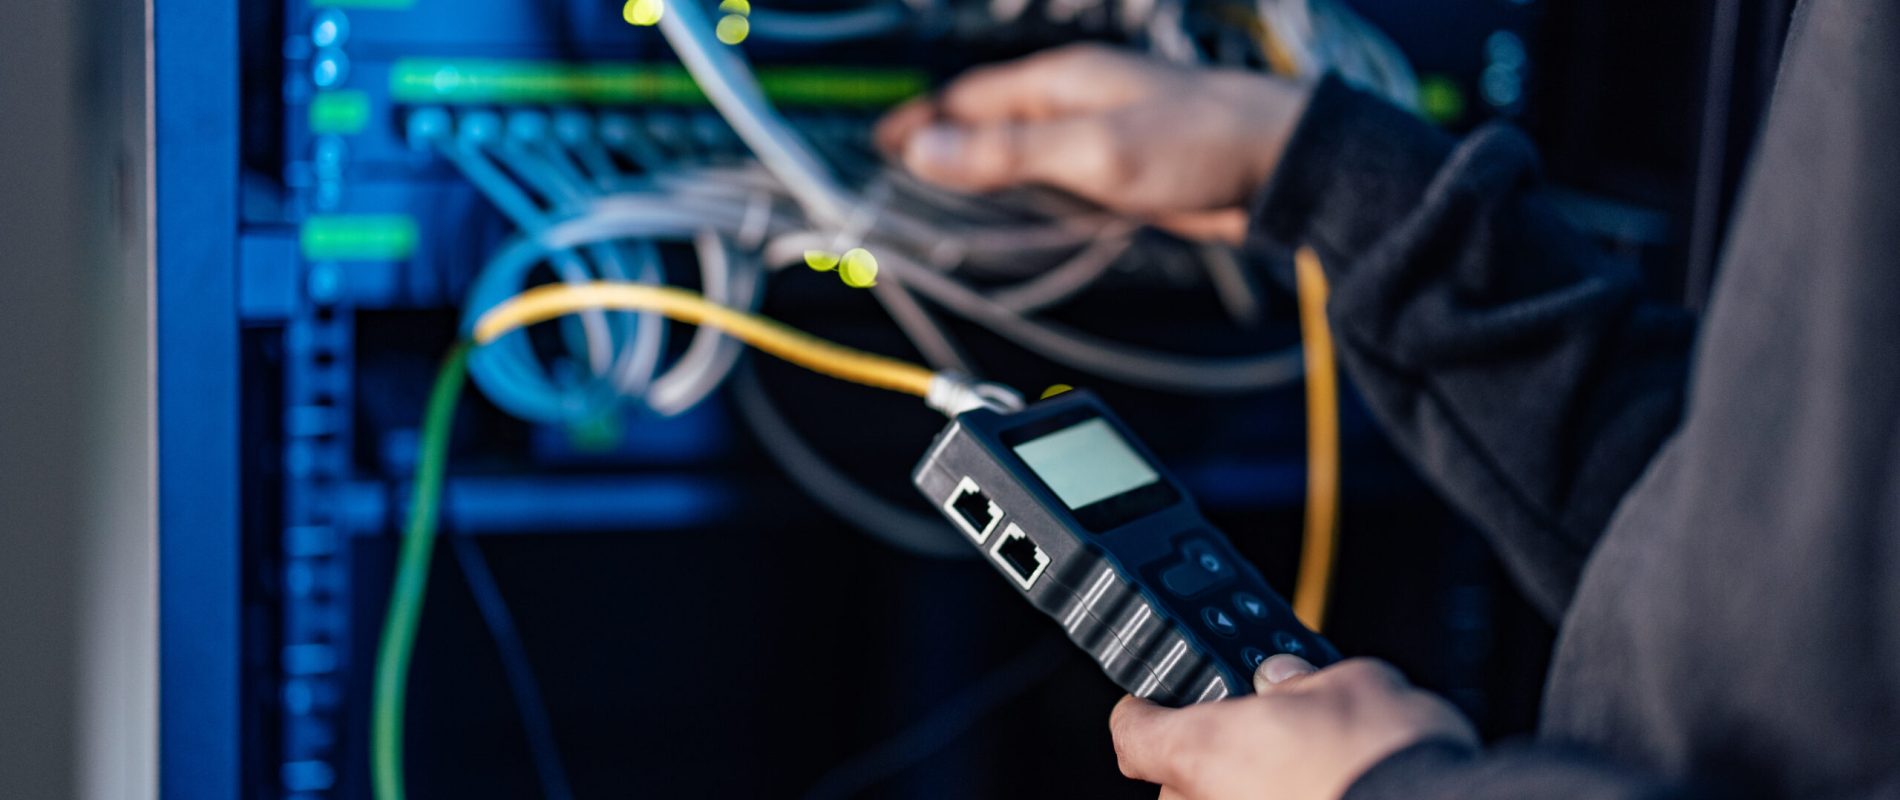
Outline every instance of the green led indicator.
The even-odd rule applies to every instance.
[[[742,43],[749,34],[749,23],[746,17],[734,14],[726,16],[720,19],[716,26],[715,31],[716,38],[723,43],[729,45],[736,45]]]
[[[414,218],[404,215],[325,215],[309,217],[300,230],[300,247],[305,259],[311,261],[398,261],[408,259],[414,252],[419,238]]]
[[[1419,108],[1426,118],[1440,124],[1454,124],[1465,115],[1465,99],[1463,91],[1453,80],[1443,75],[1427,75],[1419,82],[1418,93]]]
[[[816,271],[827,272],[837,268],[840,259],[838,254],[821,250],[807,250],[804,254],[804,259],[807,266]]]
[[[877,259],[868,251],[861,248],[854,248],[844,253],[840,261],[838,269],[840,277],[846,285],[855,288],[869,288],[875,285],[879,269]]]
[[[580,64],[544,61],[409,58],[396,61],[390,72],[390,92],[397,102],[417,104],[547,104],[574,103],[598,105],[654,104],[696,105],[705,103],[703,92],[679,65],[639,65],[623,63]],[[922,72],[913,70],[824,67],[760,68],[757,80],[772,101],[786,106],[836,106],[885,107],[923,93],[928,85]]]
[[[332,91],[317,93],[311,103],[309,109],[309,124],[312,134],[339,134],[344,135],[360,133],[366,128],[370,117],[370,106],[367,94],[361,91]]]
[[[664,15],[665,8],[663,0],[628,0],[623,7],[623,18],[628,24],[645,27],[657,25]]]

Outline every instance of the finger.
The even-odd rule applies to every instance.
[[[932,124],[917,132],[904,146],[902,163],[921,178],[965,191],[987,191],[1030,182],[1044,183],[1098,200],[1117,171],[1111,169],[1114,145],[1102,122],[1087,117],[1041,122],[1005,122],[973,126]]]
[[[1169,754],[1179,726],[1175,721],[1180,712],[1132,696],[1125,696],[1115,707],[1110,716],[1110,730],[1121,771],[1129,778],[1156,783],[1166,783],[1172,772]]]
[[[1244,241],[1249,220],[1246,212],[1240,208],[1206,211],[1164,213],[1151,216],[1148,220],[1155,226],[1190,240],[1221,243],[1238,246]]]
[[[1325,693],[1338,692],[1355,693],[1368,692],[1381,693],[1407,690],[1412,686],[1403,673],[1382,660],[1361,657],[1349,659],[1329,666],[1310,675],[1301,677],[1276,686],[1275,691],[1282,693]]]
[[[1317,672],[1317,668],[1299,656],[1288,654],[1279,654],[1265,660],[1256,670],[1253,677],[1254,688],[1257,693],[1267,693],[1282,684]]]
[[[938,117],[937,104],[931,98],[914,98],[899,105],[888,112],[879,120],[874,129],[874,141],[879,151],[890,157],[897,157],[901,155],[907,142],[920,130],[924,128]]]
[[[942,93],[940,104],[947,117],[966,122],[982,122],[1040,120],[1077,112],[1103,109],[1126,102],[1135,82],[1110,73],[1123,73],[1142,61],[1130,55],[1100,45],[1074,45],[1036,53],[1016,60],[972,69],[953,81]]]
[[[1321,670],[1315,679],[1314,683],[1384,689],[1406,688],[1412,685],[1403,673],[1383,660],[1362,657],[1349,659]]]

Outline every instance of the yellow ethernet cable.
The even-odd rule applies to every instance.
[[[525,292],[489,310],[478,319],[472,335],[477,345],[485,344],[519,328],[589,309],[601,309],[654,313],[685,323],[714,328],[762,351],[802,367],[843,380],[928,398],[934,374],[923,366],[850,348],[806,334],[769,318],[721,306],[693,292],[673,287],[605,282],[545,285]]]
[[[806,334],[769,318],[725,307],[686,290],[667,286],[600,282],[543,286],[523,293],[483,313],[471,334],[476,347],[528,326],[594,308],[658,314],[681,322],[713,328],[788,362],[843,380],[915,395],[952,415],[956,412],[932,399],[932,384],[938,377],[922,366],[850,348]],[[414,501],[404,535],[390,603],[377,655],[372,706],[372,789],[378,800],[403,800],[406,796],[403,771],[404,710],[409,670],[436,533],[448,452],[448,433],[471,347],[465,343],[452,348],[437,377],[424,418]],[[1309,484],[1303,546],[1293,607],[1298,617],[1314,631],[1322,629],[1328,605],[1338,539],[1340,453],[1337,376],[1331,335],[1324,315],[1328,289],[1318,258],[1310,248],[1301,248],[1295,260],[1307,376]]]
[[[852,382],[907,393],[930,400],[933,373],[921,366],[849,348],[806,334],[769,319],[719,305],[692,292],[672,287],[598,282],[589,284],[551,285],[529,290],[491,309],[477,320],[473,336],[475,347],[527,326],[589,309],[613,309],[659,314],[682,322],[714,328],[763,351],[818,372]],[[449,445],[449,430],[472,346],[462,342],[450,350],[435,381],[424,417],[414,500],[402,542],[391,598],[378,648],[373,684],[371,747],[373,793],[380,800],[404,800],[406,793],[403,766],[404,711],[409,673],[435,541]]]
[[[1303,247],[1295,253],[1296,285],[1306,368],[1308,482],[1302,551],[1293,600],[1295,615],[1314,632],[1322,631],[1329,601],[1339,534],[1341,452],[1337,371],[1332,337],[1325,314],[1329,290],[1319,259],[1310,247]]]
[[[718,305],[690,291],[668,286],[599,282],[583,284],[541,286],[500,304],[478,319],[473,334],[476,345],[485,344],[520,328],[592,308],[655,313],[686,323],[713,327],[767,353],[819,373],[869,386],[928,398],[934,374],[923,366],[834,344],[767,318]],[[1340,457],[1338,390],[1332,338],[1324,314],[1329,291],[1317,257],[1310,248],[1302,248],[1294,257],[1307,370],[1308,486],[1302,552],[1293,605],[1297,616],[1316,632],[1322,630],[1329,600],[1339,533]]]

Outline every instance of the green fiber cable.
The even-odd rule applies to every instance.
[[[407,681],[437,533],[451,425],[465,374],[470,345],[464,342],[456,344],[446,355],[435,378],[424,415],[411,509],[404,535],[375,667],[371,742],[374,795],[379,800],[402,800],[405,796],[403,774],[404,711]]]

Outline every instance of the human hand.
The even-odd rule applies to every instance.
[[[922,178],[957,190],[986,191],[1030,183],[1049,185],[1195,238],[1238,241],[1246,226],[1244,204],[1269,179],[1309,95],[1311,87],[1249,72],[1184,67],[1098,45],[1073,45],[970,71],[932,98],[914,100],[890,112],[876,128],[878,146]]]
[[[1411,686],[1398,671],[1381,661],[1354,658],[1320,671],[1296,656],[1277,655],[1263,663],[1254,675],[1255,695],[1173,710],[1127,696],[1112,711],[1110,726],[1121,769],[1129,777],[1160,784],[1162,800],[1212,800],[1276,798],[1291,800],[1337,800],[1369,767],[1402,748],[1429,739],[1477,744],[1476,734],[1466,720],[1445,700]]]

